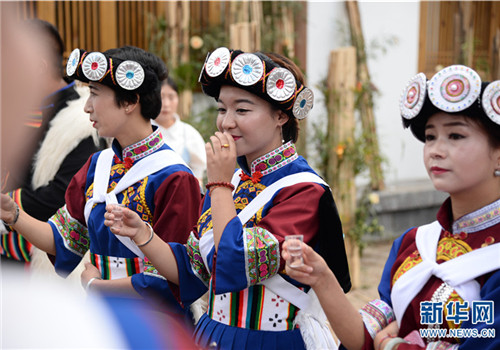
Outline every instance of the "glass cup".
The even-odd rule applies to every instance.
[[[289,242],[287,243],[287,249],[290,255],[290,260],[289,264],[291,268],[299,267],[304,265],[302,254],[301,242],[303,242],[303,235],[290,235],[285,237],[285,241]]]
[[[113,204],[113,207],[112,212],[114,216],[114,222],[112,226],[114,228],[121,228],[123,225],[123,220],[124,214],[122,209],[126,208],[127,207],[123,204]]]

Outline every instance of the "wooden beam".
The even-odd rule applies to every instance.
[[[53,24],[53,25],[57,25],[56,20],[56,6],[55,1],[41,1],[37,2],[37,18],[47,21]]]
[[[103,1],[98,3],[99,5],[99,51],[104,51],[108,49],[118,47],[117,36],[117,26],[118,26],[116,13],[117,7],[117,3],[113,1]]]
[[[381,158],[379,148],[374,115],[373,112],[373,97],[370,89],[371,81],[366,58],[364,38],[361,25],[361,21],[357,1],[347,1],[346,5],[350,26],[352,43],[356,48],[357,78],[362,87],[361,100],[359,107],[360,111],[361,120],[367,146],[369,152],[365,158],[369,168],[370,176],[370,185],[372,190],[381,190],[385,187],[381,165]]]
[[[355,226],[356,192],[353,160],[345,156],[353,145],[355,125],[355,99],[354,92],[357,79],[356,47],[347,47],[335,50],[330,53],[330,61],[327,78],[328,100],[327,144],[328,150],[328,163],[326,173],[326,178],[332,189],[342,223],[343,229],[346,234],[346,243],[353,289],[360,287],[360,276],[359,247],[348,234]]]

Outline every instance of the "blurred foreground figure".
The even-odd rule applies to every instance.
[[[20,122],[16,127],[22,131],[22,137],[9,146],[9,153],[19,144],[29,141],[20,157],[30,161],[18,165],[12,176],[8,164],[2,165],[3,189],[20,207],[35,218],[44,221],[51,217],[64,203],[65,192],[72,177],[83,166],[90,155],[99,150],[99,139],[83,109],[88,95],[88,89],[83,87],[77,88],[74,82],[68,84],[63,78],[63,59],[64,45],[56,27],[45,21],[34,19],[19,23],[18,32],[36,40],[26,42],[34,48],[30,61],[33,69],[32,76],[36,77],[35,82],[30,80],[24,90],[29,90],[30,100],[23,103],[31,109],[28,113],[14,116]],[[46,273],[54,270],[45,253],[41,252],[28,241],[9,227],[0,238],[0,255],[4,264],[13,262],[28,263],[33,261],[35,269],[42,270]],[[13,112],[8,111],[7,117]]]
[[[0,279],[0,287],[2,298],[0,325],[2,323],[0,348],[10,349],[14,348],[85,349],[89,348],[104,349],[196,349],[189,334],[177,320],[164,311],[159,312],[150,308],[142,301],[110,295],[89,294],[88,298],[82,297],[77,287],[66,283],[62,280],[47,284],[43,278],[30,278],[26,275],[10,269],[4,269]]]

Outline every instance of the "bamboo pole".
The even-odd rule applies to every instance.
[[[364,88],[363,89],[360,106],[360,113],[362,125],[364,131],[366,143],[369,150],[369,154],[365,155],[365,160],[369,166],[370,174],[370,185],[372,190],[381,190],[385,187],[381,165],[381,160],[379,148],[374,115],[373,110],[373,98],[372,93],[369,89],[370,83],[370,76],[367,65],[365,47],[357,1],[346,1],[346,6],[348,14],[351,33],[352,44],[356,47],[357,77],[358,80]]]
[[[358,244],[347,234],[355,227],[356,189],[354,179],[354,160],[344,157],[347,147],[351,147],[354,139],[355,119],[354,111],[355,107],[355,102],[354,90],[356,83],[357,68],[356,63],[356,49],[352,47],[346,47],[331,52],[327,81],[328,94],[327,98],[328,104],[328,123],[327,127],[328,161],[326,177],[332,189],[342,223],[343,229],[346,234],[346,247],[349,263],[353,289],[360,287],[360,254]]]

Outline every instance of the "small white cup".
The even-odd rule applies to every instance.
[[[114,228],[121,228],[123,225],[123,218],[124,214],[122,210],[123,209],[127,207],[123,204],[113,204],[113,207],[112,212],[114,216],[114,222],[112,226]]]
[[[301,242],[303,242],[303,235],[290,235],[285,237],[285,241],[289,242],[287,243],[287,249],[290,255],[290,260],[289,264],[291,268],[299,267],[304,265],[302,254]]]

